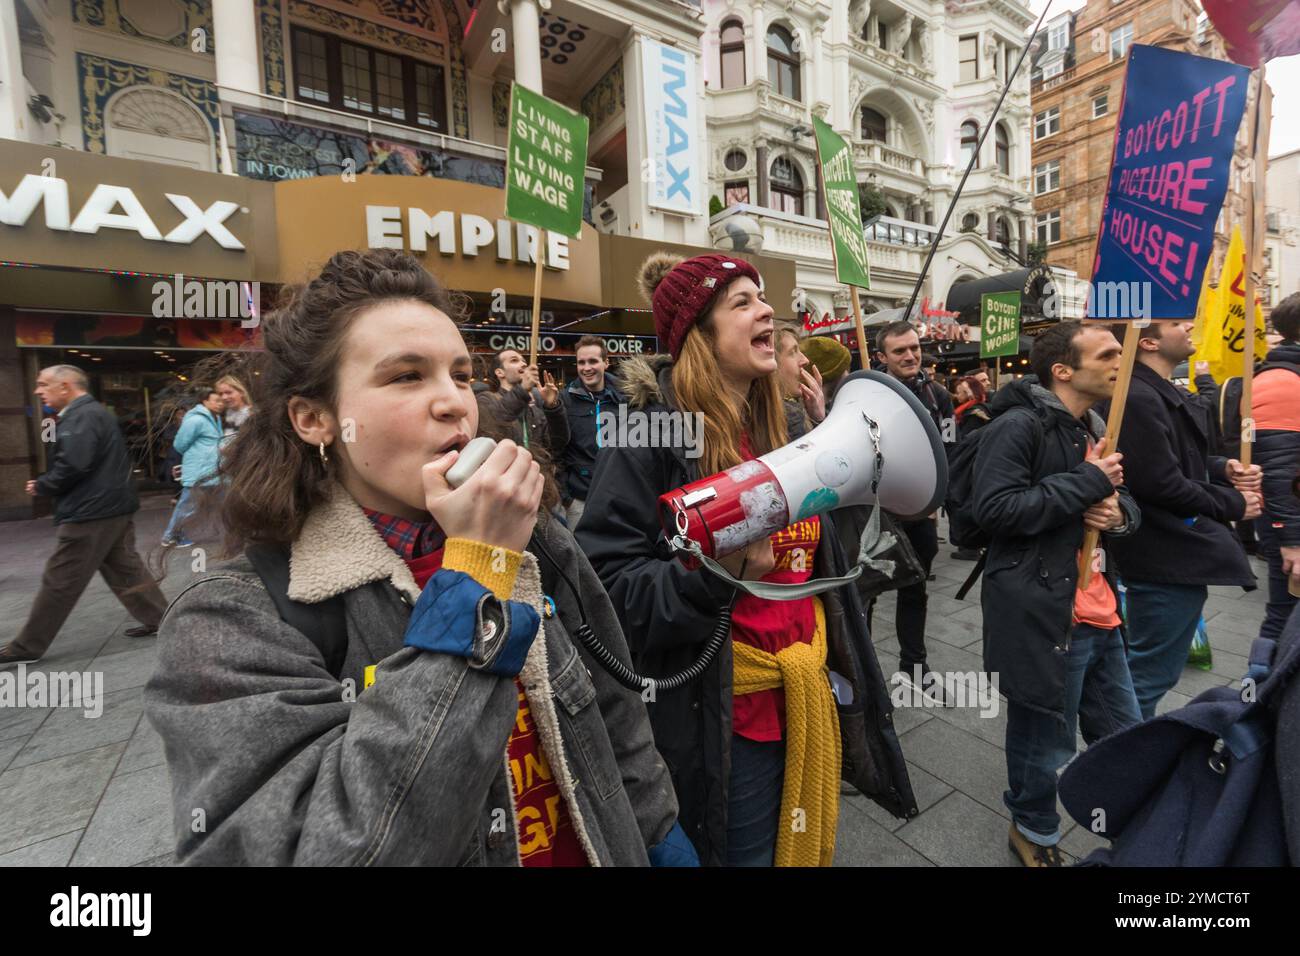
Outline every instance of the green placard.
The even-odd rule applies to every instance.
[[[996,293],[986,293],[981,296],[981,324],[980,357],[985,358],[1014,355],[1018,353],[1021,321],[1021,293],[1016,291]]]
[[[870,273],[852,153],[847,143],[826,123],[814,116],[812,120],[817,144],[819,164],[823,184],[838,282],[862,288],[870,288]]]
[[[508,218],[576,238],[581,231],[588,135],[588,118],[518,84],[512,83],[506,177],[506,214]]]

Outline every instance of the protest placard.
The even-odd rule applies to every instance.
[[[576,238],[581,231],[588,128],[586,117],[514,82],[511,93],[506,179],[506,215],[511,219]]]
[[[859,352],[865,368],[869,358],[857,287],[870,288],[870,277],[867,249],[860,209],[858,187],[852,153],[844,139],[818,117],[814,116],[812,122],[818,155],[818,171],[822,182],[837,280],[849,286]]]
[[[981,296],[981,323],[980,358],[994,358],[1017,354],[1019,350],[1019,340],[1021,321],[1021,294],[1017,291],[996,293],[986,293]]]
[[[852,152],[846,142],[818,117],[813,116],[812,123],[815,133],[819,164],[822,179],[837,280],[847,285],[870,289],[870,273],[860,207],[858,187]]]
[[[577,239],[581,231],[589,121],[586,117],[515,82],[511,86],[510,119],[508,131],[505,210],[508,218],[536,226],[539,230],[535,247],[535,267],[529,364],[536,364],[539,342],[540,304],[546,229]]]
[[[1226,192],[1237,133],[1246,104],[1249,70],[1237,65],[1153,46],[1135,45],[1130,50],[1123,101],[1114,144],[1112,165],[1096,246],[1088,317],[1122,320],[1133,318],[1190,319],[1195,313],[1203,273],[1211,253],[1216,222]],[[1116,289],[1149,291],[1142,296],[1101,294]],[[1130,307],[1134,301],[1145,303],[1140,310]]]

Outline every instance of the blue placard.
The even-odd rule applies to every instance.
[[[1088,306],[1088,317],[1122,320],[1131,318],[1190,319],[1195,315],[1203,274],[1212,250],[1215,226],[1227,189],[1236,136],[1246,104],[1249,70],[1243,66],[1152,46],[1134,45],[1130,50],[1121,113],[1116,132],[1110,178],[1103,207]]]

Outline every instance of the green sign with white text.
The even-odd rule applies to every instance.
[[[515,83],[511,87],[510,114],[506,178],[506,215],[511,219],[574,238],[578,237],[581,231],[589,123],[587,117]]]
[[[1021,321],[1021,292],[986,293],[981,296],[981,323],[980,358],[986,358],[1014,355],[1018,353]]]
[[[819,163],[823,183],[837,277],[838,282],[862,288],[870,288],[870,273],[852,152],[847,143],[819,118],[814,116],[812,120],[817,144]]]

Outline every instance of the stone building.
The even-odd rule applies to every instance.
[[[852,145],[858,182],[875,203],[880,216],[867,218],[873,286],[862,295],[867,312],[904,304],[919,274],[925,254],[1008,73],[1015,63],[1033,18],[1023,3],[986,0],[958,4],[905,0],[702,0],[704,74],[707,90],[709,192],[724,208],[710,219],[715,243],[761,243],[765,254],[795,258],[801,296],[792,311],[842,318],[848,309],[847,292],[835,282],[816,169],[811,117],[824,119]],[[954,283],[1016,269],[1022,264],[1031,227],[1028,66],[1026,62],[990,132],[941,243],[923,292],[934,304],[942,303]]]

